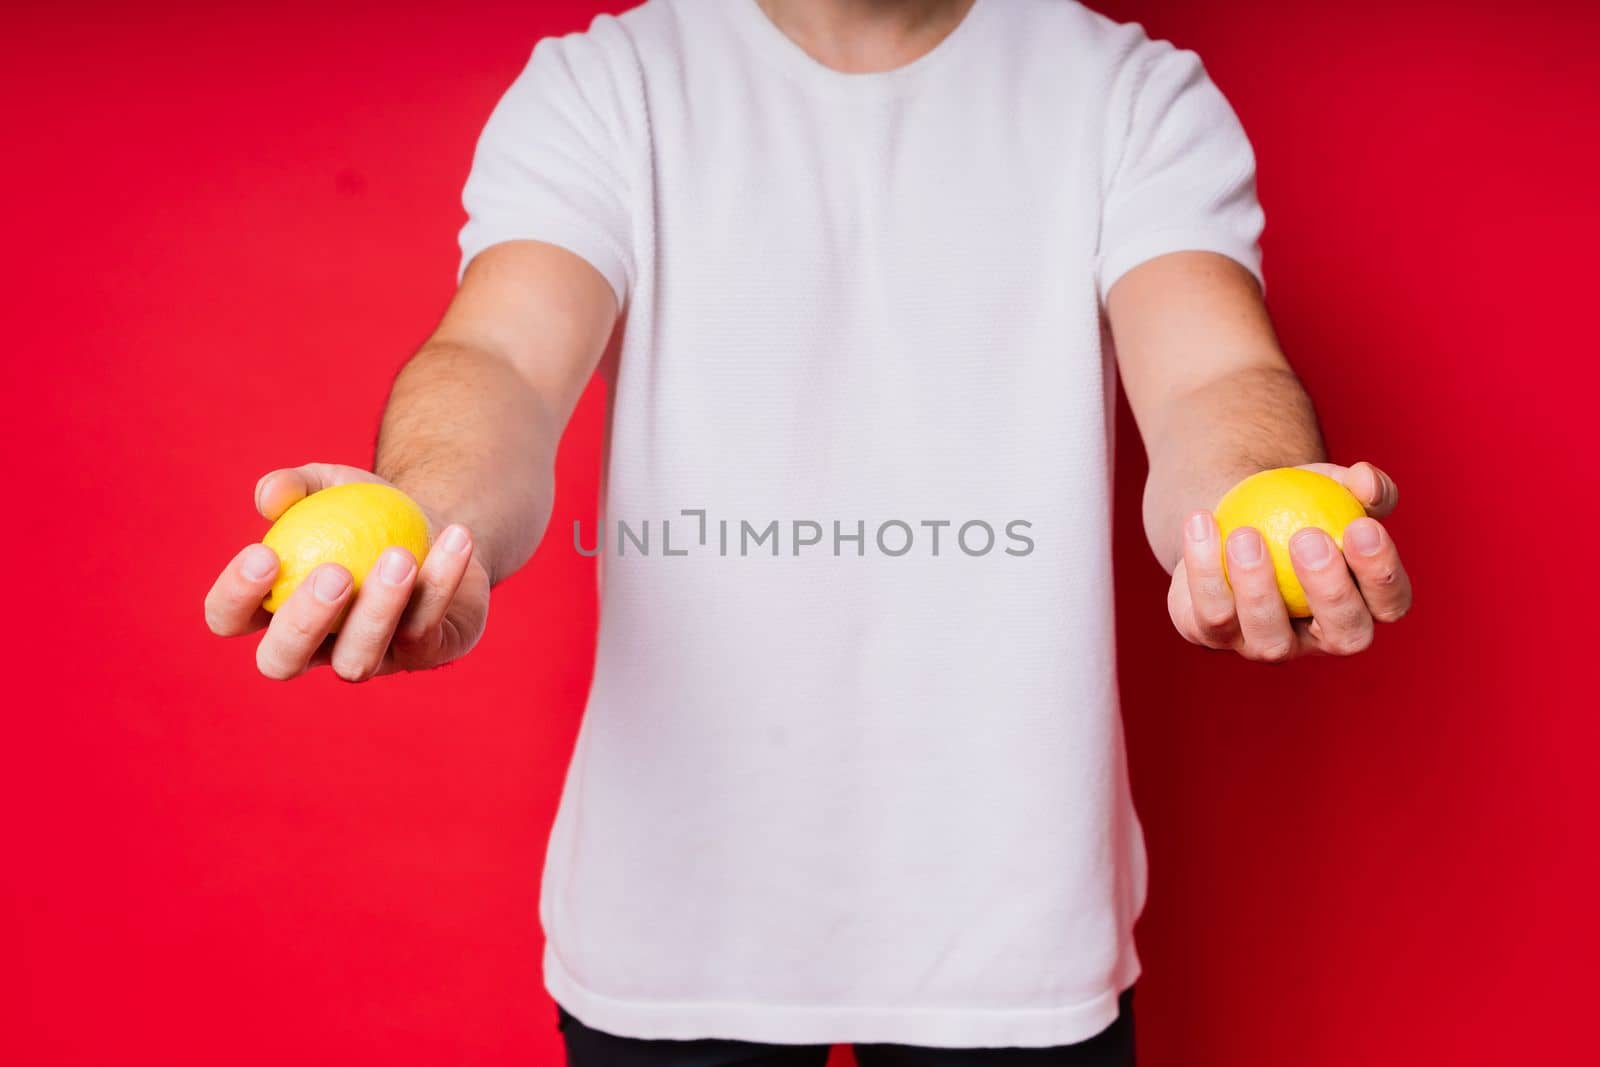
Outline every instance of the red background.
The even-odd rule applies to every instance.
[[[452,289],[459,192],[479,126],[540,35],[582,27],[598,4],[293,4],[236,6],[31,5],[7,16],[6,343],[7,568],[4,936],[11,978],[0,1056],[21,1064],[237,1063],[546,1064],[559,1059],[552,1009],[539,984],[535,895],[545,839],[587,681],[595,612],[590,568],[555,544],[497,593],[489,635],[469,660],[442,672],[352,688],[324,675],[281,687],[253,675],[250,641],[223,643],[203,631],[200,599],[218,565],[263,528],[249,506],[258,473],[311,458],[366,463],[387,380],[433,324]],[[1336,458],[1372,457],[1397,475],[1406,498],[1393,523],[1420,589],[1417,612],[1359,660],[1266,669],[1187,648],[1168,628],[1161,575],[1137,533],[1138,449],[1123,448],[1120,549],[1122,667],[1136,791],[1155,863],[1140,996],[1142,1061],[1151,1065],[1574,1062],[1587,1044],[1593,989],[1596,706],[1587,683],[1596,528],[1592,376],[1600,19],[1588,2],[1435,3],[1119,0],[1107,9],[1200,51],[1250,128],[1261,159],[1272,305],[1288,348],[1318,401]],[[594,509],[600,397],[591,394],[566,439],[556,529]]]

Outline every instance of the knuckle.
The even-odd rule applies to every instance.
[[[285,655],[271,641],[264,641],[257,647],[256,660],[259,673],[270,680],[286,681],[297,677],[301,672],[301,668],[293,662],[291,658]]]
[[[344,681],[359,684],[372,678],[376,672],[376,664],[370,662],[364,657],[340,657],[336,655],[330,665],[335,675]]]
[[[1351,632],[1342,632],[1324,641],[1324,647],[1331,654],[1337,656],[1349,656],[1358,654],[1367,650],[1373,642],[1373,634],[1370,626]]]
[[[1373,616],[1376,621],[1383,623],[1391,623],[1398,622],[1408,614],[1411,606],[1409,599],[1401,602],[1387,605],[1378,610],[1374,611]]]
[[[1241,606],[1251,610],[1273,609],[1282,600],[1276,581],[1269,575],[1254,575],[1251,580],[1234,588],[1234,599]]]
[[[1216,645],[1215,633],[1198,617],[1198,612],[1192,610],[1180,617],[1175,616],[1174,623],[1178,631],[1185,640],[1194,645],[1210,648]]]
[[[1287,662],[1293,655],[1294,647],[1291,641],[1278,639],[1256,643],[1249,646],[1249,658],[1265,664],[1279,664]]]
[[[374,608],[366,611],[353,612],[341,629],[338,640],[334,645],[329,666],[338,677],[349,682],[357,683],[369,680],[377,674],[385,653],[394,641],[391,615],[385,610]]]
[[[413,653],[435,647],[439,644],[440,627],[422,621],[402,623],[397,629],[391,644],[405,649]],[[1178,629],[1183,632],[1181,625]]]
[[[1380,592],[1394,588],[1399,584],[1400,574],[1398,567],[1392,562],[1387,561],[1377,565],[1372,569],[1362,574],[1361,582],[1369,588]]]
[[[1355,585],[1346,574],[1341,572],[1334,575],[1317,590],[1317,595],[1323,606],[1336,614],[1345,615],[1360,607],[1363,602]]]
[[[381,655],[382,651],[392,642],[398,630],[400,613],[403,605],[395,605],[388,608],[375,608],[369,611],[352,612],[341,631],[341,645],[348,644],[347,652],[359,658],[368,659]]]
[[[1329,598],[1314,606],[1315,616],[1324,635],[1324,646],[1354,642],[1369,634],[1372,628],[1371,617],[1364,601],[1348,592],[1342,592],[1337,598]]]
[[[216,636],[231,636],[244,632],[247,627],[245,622],[253,613],[259,602],[259,598],[251,599],[248,594],[220,583],[205,597],[204,614],[207,626]]]
[[[1231,629],[1235,617],[1234,613],[1228,605],[1213,601],[1203,604],[1196,604],[1194,610],[1196,619],[1202,630],[1221,632]]]
[[[297,612],[285,611],[279,613],[279,625],[284,636],[298,644],[313,644],[320,641],[326,630],[326,624],[320,625]]]
[[[398,609],[397,633],[407,635],[408,639],[418,639],[424,635],[444,617],[449,605],[448,599],[440,595],[436,590],[429,588],[420,588],[416,595]],[[1168,603],[1170,612],[1177,618],[1177,599],[1169,593]]]
[[[1248,630],[1265,631],[1273,628],[1279,624],[1279,620],[1284,612],[1280,598],[1252,597],[1240,606],[1239,618],[1241,626]]]

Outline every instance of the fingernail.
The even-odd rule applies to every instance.
[[[1198,512],[1189,519],[1187,526],[1187,536],[1190,541],[1196,543],[1202,543],[1208,540],[1210,531],[1210,518],[1205,512]]]
[[[344,595],[350,584],[348,573],[341,568],[329,566],[319,569],[312,578],[313,592],[317,599],[325,603],[335,603]]]
[[[1380,497],[1382,487],[1375,469],[1369,464],[1362,463],[1362,469],[1367,487],[1364,499],[1368,503],[1376,503]]]
[[[1236,530],[1227,537],[1227,551],[1229,556],[1235,563],[1247,566],[1261,562],[1263,551],[1263,543],[1259,533],[1249,526]]]
[[[264,580],[276,570],[278,563],[277,557],[273,550],[262,544],[255,544],[246,549],[240,564],[241,571],[246,578],[252,580]]]
[[[459,526],[451,526],[444,532],[438,544],[445,552],[458,553],[467,548],[468,538],[464,529]]]
[[[1345,543],[1360,555],[1371,557],[1381,550],[1382,540],[1380,528],[1376,522],[1368,521],[1358,521],[1347,527],[1344,535]]]
[[[414,567],[414,562],[407,552],[397,549],[389,549],[384,553],[379,565],[379,573],[382,580],[391,585],[399,585],[408,579]]]
[[[1320,528],[1308,527],[1297,532],[1291,539],[1290,545],[1292,554],[1302,563],[1313,568],[1319,568],[1327,564],[1332,557],[1332,547],[1331,540]]]

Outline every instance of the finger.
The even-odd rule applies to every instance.
[[[1184,562],[1193,621],[1201,642],[1212,648],[1232,648],[1239,635],[1234,596],[1224,574],[1221,537],[1213,515],[1207,511],[1196,511],[1185,523]]]
[[[1345,558],[1373,618],[1380,622],[1398,622],[1409,610],[1413,597],[1411,581],[1403,566],[1396,546],[1381,523],[1374,519],[1357,519],[1348,525],[1343,534]]]
[[[1362,504],[1369,515],[1381,517],[1393,511],[1398,504],[1399,494],[1398,487],[1390,477],[1371,463],[1363,461],[1346,468],[1344,476],[1341,480]]]
[[[274,520],[292,505],[304,497],[325,488],[350,481],[355,469],[327,463],[309,463],[297,467],[274,470],[262,476],[256,486],[254,496],[256,509],[267,519]]]
[[[332,640],[325,639],[309,659],[306,670],[313,670],[319,667],[330,667],[332,662]],[[396,669],[392,655],[386,654],[374,676],[381,676],[394,673]]]
[[[205,616],[208,627],[218,636],[235,636],[259,629],[266,625],[271,616],[260,605],[270,590],[279,568],[279,561],[273,550],[262,544],[252,544],[239,552],[218,577],[205,598]]]
[[[1313,622],[1308,631],[1319,649],[1333,655],[1352,655],[1365,650],[1372,642],[1374,626],[1368,607],[1353,579],[1338,546],[1326,532],[1318,528],[1309,527],[1296,532],[1289,540],[1290,557],[1312,612]]]
[[[414,557],[403,547],[392,547],[385,550],[363,582],[331,648],[330,664],[335,674],[346,681],[357,682],[365,681],[378,673],[397,625],[406,607],[418,569]]]
[[[431,548],[421,568],[412,605],[401,623],[397,639],[414,644],[424,640],[441,624],[471,559],[473,547],[469,531],[463,526],[456,524],[446,528]]]
[[[1242,527],[1231,532],[1226,541],[1228,564],[1227,575],[1233,591],[1242,644],[1239,651],[1249,659],[1272,663],[1283,662],[1293,657],[1299,647],[1277,581],[1273,565],[1261,534],[1252,527]]]
[[[337,564],[323,564],[316,568],[278,609],[257,649],[257,665],[262,675],[277,680],[287,680],[303,673],[349,599],[353,582],[349,571]]]
[[[269,520],[276,520],[287,508],[300,499],[321,487],[304,468],[286,468],[268,472],[259,479],[254,490],[254,503],[259,513]]]

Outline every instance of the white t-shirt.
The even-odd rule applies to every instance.
[[[612,390],[596,674],[547,855],[541,904],[547,989],[583,1023],[619,1035],[660,1038],[729,1037],[780,1043],[893,1042],[938,1046],[1042,1046],[1083,1040],[1108,1025],[1139,969],[1131,933],[1147,884],[1140,829],[1130,801],[1114,671],[1109,495],[1113,363],[1102,334],[1102,294],[1130,267],[1168,251],[1214,250],[1259,271],[1259,211],[1250,143],[1196,57],[1065,0],[982,0],[933,52],[892,73],[845,75],[813,61],[748,0],[655,0],[576,35],[541,41],[485,127],[464,196],[463,264],[494,242],[534,238],[572,249],[612,283],[626,322]],[[574,551],[573,531],[555,529],[556,548]]]

